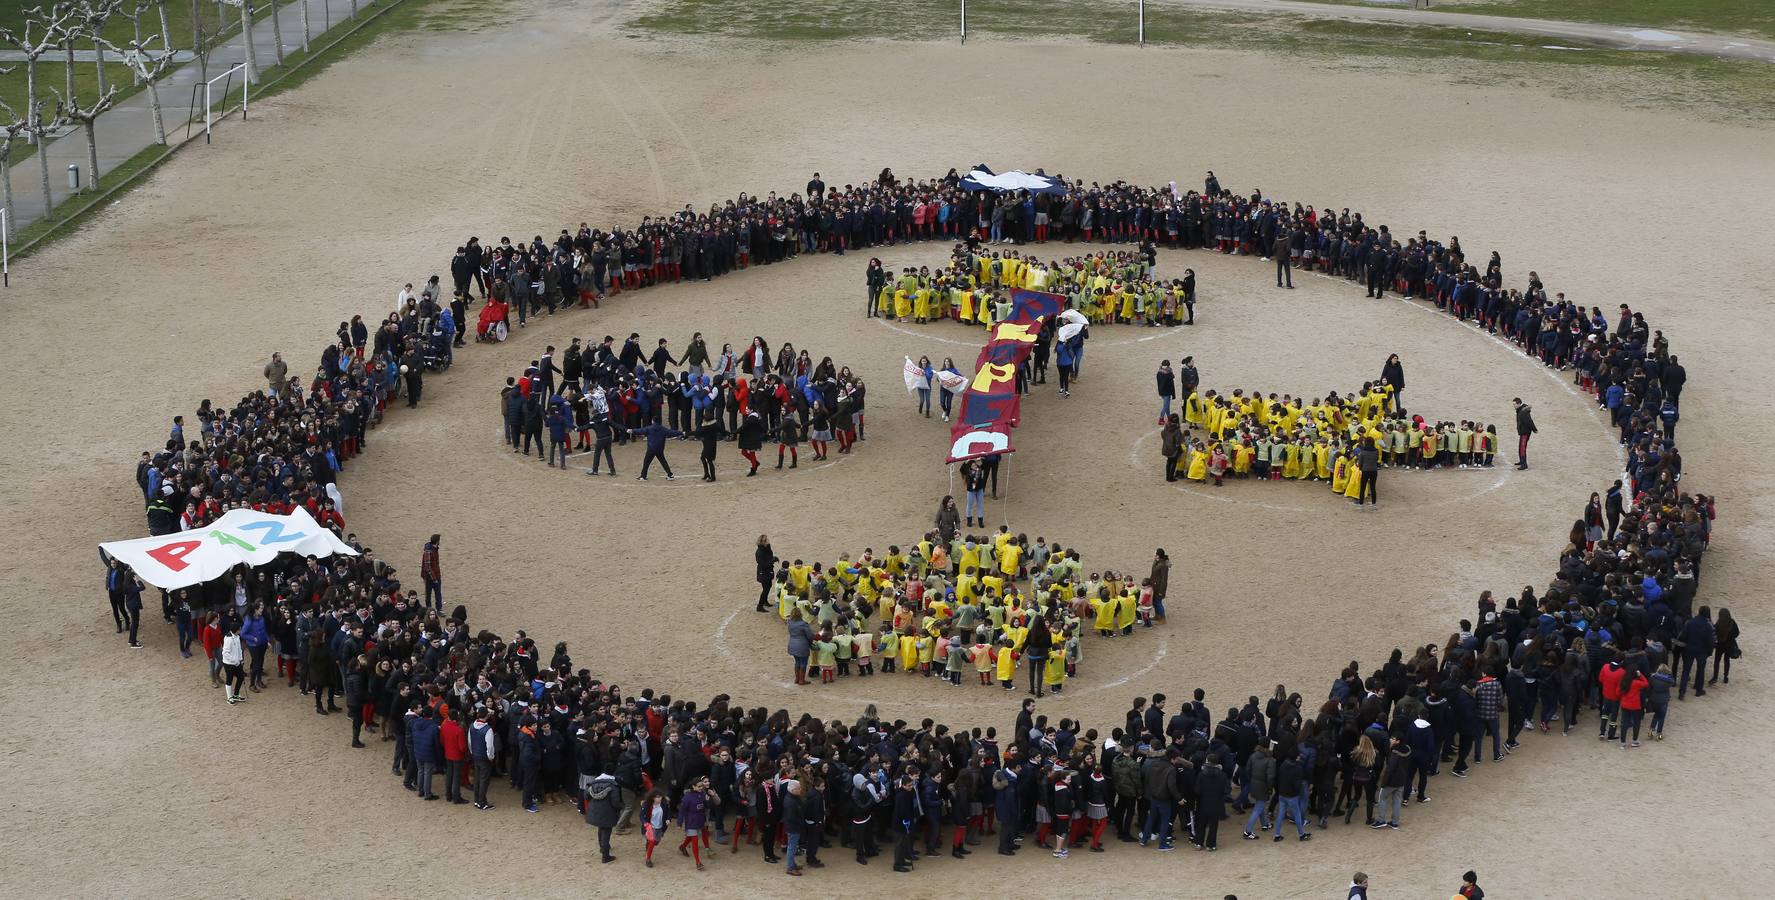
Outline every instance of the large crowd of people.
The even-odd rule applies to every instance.
[[[1684,374],[1661,337],[1625,307],[1614,330],[1571,303],[1503,292],[1496,261],[1478,276],[1448,247],[1414,239],[1403,249],[1355,216],[1326,214],[1310,245],[1300,233],[1301,260],[1373,283],[1430,291],[1453,313],[1502,330],[1549,365],[1567,366],[1610,412],[1628,454],[1627,477],[1584,506],[1547,585],[1500,599],[1487,592],[1446,640],[1400,646],[1382,664],[1351,662],[1314,687],[1211,700],[1201,688],[1136,696],[1122,721],[1051,720],[1028,695],[1006,728],[896,719],[871,708],[849,720],[747,706],[723,692],[705,702],[629,687],[575,665],[566,647],[472,621],[466,604],[445,611],[442,539],[434,537],[419,555],[424,597],[346,530],[334,483],[401,393],[417,404],[439,301],[406,303],[374,333],[328,343],[307,385],[274,355],[265,386],[226,409],[202,403],[195,437],[178,417],[163,448],[143,454],[136,471],[152,533],[200,526],[236,506],[279,512],[301,505],[363,553],[322,559],[288,558],[161,598],[185,654],[200,650],[231,704],[281,689],[312,696],[318,714],[346,713],[354,749],[376,734],[391,772],[419,799],[463,804],[491,810],[493,779],[509,778],[525,810],[570,809],[595,828],[601,861],[615,860],[614,832],[641,832],[632,845],[648,866],[676,827],[678,852],[699,869],[741,851],[799,876],[828,848],[901,872],[993,844],[1001,855],[1117,846],[1218,850],[1223,820],[1242,837],[1304,840],[1338,820],[1382,831],[1402,827],[1407,801],[1428,802],[1435,777],[1469,778],[1528,743],[1572,732],[1595,710],[1598,737],[1628,750],[1677,722],[1672,705],[1726,683],[1740,648],[1737,622],[1697,602],[1715,511],[1712,498],[1684,490],[1674,438]],[[953,237],[954,216],[899,218],[914,198],[938,195],[946,182],[902,183],[885,176],[872,186],[808,192],[819,204],[744,197],[703,217],[686,212],[609,238],[588,299],[617,279],[626,289],[668,276],[710,277],[738,264],[910,235]],[[990,207],[990,227],[1016,241],[1040,227],[1122,239],[1139,234],[1233,253],[1267,245],[1274,203],[1221,190],[1211,180],[1203,194],[1080,184],[1049,204],[1045,222],[1023,219],[1015,197]],[[118,629],[137,647],[143,584],[115,564],[105,574]],[[922,625],[950,603],[951,583],[939,574],[940,590],[895,587],[894,616]],[[777,602],[791,617],[828,614],[805,565],[791,562]],[[938,539],[897,565],[929,576],[957,522],[947,500],[935,521]],[[983,561],[1034,565],[1035,550],[999,536],[973,542]],[[893,583],[886,558],[855,561],[831,576],[882,589]],[[781,564],[760,542],[761,604],[768,601]],[[1068,615],[1032,586],[1035,619]],[[459,301],[479,269],[455,268]],[[1436,791],[1443,801],[1481,803],[1480,795]],[[1471,872],[1462,895],[1479,895]]]
[[[715,482],[717,450],[723,441],[733,441],[749,466],[746,477],[757,476],[765,444],[776,445],[777,468],[798,468],[801,443],[809,444],[812,462],[828,459],[830,453],[849,454],[864,436],[866,386],[862,378],[824,356],[816,364],[809,352],[784,342],[775,353],[761,335],[737,352],[727,343],[716,356],[698,331],[676,356],[662,337],[650,353],[642,350],[640,334],[632,332],[619,349],[612,335],[593,345],[574,337],[557,365],[553,344],[500,390],[506,443],[518,454],[533,452],[549,465],[566,469],[570,452],[592,454],[588,475],[617,475],[612,446],[638,442],[646,447],[637,479],[645,481],[657,460],[669,481],[676,478],[665,455],[666,440],[700,440],[703,482]]]
[[[1110,571],[1085,573],[1079,551],[1011,532],[1007,524],[992,534],[963,532],[953,497],[942,499],[932,529],[905,547],[890,544],[883,555],[868,547],[854,558],[846,551],[830,564],[777,558],[766,536],[760,536],[756,557],[760,594],[756,611],[775,610],[786,626],[796,685],[874,675],[877,653],[882,674],[922,675],[959,688],[964,682],[1015,690],[1019,667],[1027,674],[1027,692],[1036,697],[1061,693],[1083,664],[1086,633],[1109,639],[1165,623],[1164,601],[1170,564],[1163,550],[1157,551],[1148,577]]]
[[[1184,480],[1223,486],[1227,480],[1322,482],[1358,506],[1378,501],[1378,482],[1381,469],[1435,470],[1492,467],[1499,440],[1496,426],[1471,420],[1431,422],[1421,415],[1412,415],[1398,402],[1405,371],[1396,353],[1383,364],[1381,377],[1346,395],[1336,391],[1310,399],[1272,392],[1199,390],[1200,374],[1188,356],[1175,371],[1167,359],[1160,362],[1155,381],[1160,403],[1160,448],[1167,482]],[[1172,412],[1173,401],[1181,396],[1183,412]],[[1524,408],[1517,413],[1520,422],[1530,415]]]
[[[1130,324],[1156,327],[1194,324],[1197,295],[1194,269],[1185,269],[1182,276],[1166,280],[1156,277],[1156,245],[1144,238],[1138,251],[1104,251],[1047,262],[1015,250],[986,250],[972,237],[954,246],[950,263],[934,272],[927,266],[903,268],[897,277],[891,277],[879,258],[872,258],[865,269],[866,286],[873,300],[866,315],[922,324],[943,320],[988,327],[1009,315],[1011,290],[1039,290],[1065,297],[1066,309],[1079,311],[1091,324]]]

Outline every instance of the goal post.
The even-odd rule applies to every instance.
[[[223,82],[221,96],[225,105],[236,73],[242,73],[242,121],[247,119],[250,86],[245,77],[245,62],[236,64],[223,73],[209,79],[203,84],[205,133],[206,143],[210,143],[215,115],[213,101],[213,90],[218,81]]]

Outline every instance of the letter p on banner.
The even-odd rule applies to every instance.
[[[981,365],[971,385],[972,390],[983,393],[992,393],[994,385],[1013,382],[1015,378],[1016,365],[1005,365],[987,362]]]
[[[183,540],[170,543],[144,551],[147,555],[171,571],[178,572],[186,569],[188,565],[183,558],[201,547],[201,541]]]

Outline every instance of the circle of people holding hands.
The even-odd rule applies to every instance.
[[[392,772],[420,799],[443,799],[489,811],[491,779],[509,776],[527,810],[568,803],[597,830],[601,860],[614,860],[610,833],[640,825],[645,860],[679,828],[678,850],[700,868],[712,839],[736,854],[746,841],[791,875],[820,866],[819,851],[834,842],[868,865],[890,843],[898,872],[944,852],[963,858],[992,836],[1004,855],[1029,846],[1104,849],[1104,833],[1166,851],[1180,838],[1216,851],[1221,821],[1243,814],[1245,837],[1293,825],[1298,840],[1340,815],[1378,829],[1398,828],[1407,798],[1425,802],[1430,777],[1467,777],[1540,735],[1568,734],[1594,709],[1600,739],[1631,749],[1645,733],[1661,740],[1676,702],[1726,683],[1740,652],[1738,622],[1695,602],[1716,509],[1712,498],[1683,490],[1675,435],[1685,374],[1661,336],[1624,305],[1613,330],[1597,309],[1545,297],[1532,273],[1528,292],[1503,291],[1496,254],[1484,275],[1460,262],[1457,243],[1398,246],[1325,215],[1317,232],[1297,235],[1317,267],[1434,298],[1451,313],[1500,331],[1550,366],[1568,369],[1608,412],[1628,453],[1626,479],[1592,496],[1572,528],[1550,584],[1502,600],[1482,594],[1472,619],[1443,641],[1415,646],[1366,671],[1352,661],[1316,700],[1278,688],[1214,715],[1199,689],[1173,712],[1162,694],[1137,698],[1123,724],[1103,730],[1039,715],[1028,697],[1009,732],[882,719],[872,708],[852,723],[742,706],[723,693],[706,704],[617,687],[574,665],[563,643],[549,657],[521,630],[509,638],[471,626],[465,605],[444,613],[437,540],[421,558],[427,599],[348,533],[360,557],[292,558],[161,597],[184,655],[205,654],[209,680],[238,705],[244,681],[259,693],[280,686],[312,696],[318,714],[347,713],[355,748],[366,731],[381,735]],[[201,526],[237,506],[281,513],[300,506],[336,532],[346,529],[334,481],[402,391],[414,406],[445,307],[408,302],[373,333],[347,322],[305,386],[275,354],[260,389],[227,409],[201,405],[194,439],[177,416],[162,448],[143,453],[136,470],[151,533]],[[1264,203],[1210,188],[1194,202],[1114,185],[1074,211],[1071,198],[1039,225],[1014,197],[936,215],[912,213],[913,199],[938,196],[947,182],[904,186],[887,173],[873,186],[810,194],[839,200],[803,208],[798,229],[766,213],[795,209],[774,196],[717,211],[718,231],[757,214],[767,223],[762,260],[906,235],[955,237],[956,219],[989,219],[1000,240],[1032,239],[1042,227],[1131,238],[1143,231],[1232,253],[1265,246]],[[928,552],[919,542],[894,569],[866,554],[826,580],[856,579],[849,616],[868,583],[901,625],[957,624],[962,598],[953,501],[944,501]],[[1051,689],[1052,623],[1073,613],[1056,586],[1044,598],[1032,579],[1023,620],[1047,622],[1021,638],[1033,690]],[[973,542],[981,580],[1033,569],[1036,550],[1006,533]],[[114,562],[105,577],[117,628],[138,648],[143,584]],[[716,267],[697,232],[697,254],[662,264],[625,245],[620,280],[638,286],[676,264],[704,277]],[[842,612],[836,599],[816,596],[809,566],[807,591],[777,590],[778,608],[809,627]],[[781,566],[760,542],[761,605],[768,601]],[[1129,579],[1119,578],[1112,632],[1122,634]],[[1047,558],[1076,580],[1075,555],[1056,549]],[[1041,633],[1051,641],[1037,681],[1032,648]],[[1163,622],[1162,587],[1154,591],[1152,622]],[[645,222],[641,234],[672,234],[672,227]],[[874,215],[874,201],[891,202],[896,216]],[[1519,410],[1519,463],[1526,464],[1526,441]]]
[[[795,685],[830,684],[853,675],[868,677],[879,672],[934,677],[957,688],[967,681],[1014,691],[1019,667],[1025,671],[1030,695],[1060,694],[1083,663],[1086,632],[1106,638],[1132,635],[1137,622],[1146,629],[1165,622],[1164,602],[1170,563],[1163,550],[1157,551],[1148,578],[1108,571],[1084,573],[1079,551],[1011,532],[1004,524],[992,535],[962,532],[953,497],[945,497],[932,529],[905,549],[893,544],[880,557],[868,548],[855,558],[845,551],[831,564],[776,558],[766,537],[760,536],[756,557],[760,594],[756,610],[773,609],[786,624]]]
[[[832,452],[847,455],[864,436],[866,386],[862,378],[824,356],[818,361],[786,342],[774,352],[762,336],[738,350],[724,343],[715,355],[699,331],[683,347],[682,358],[672,353],[667,339],[659,338],[650,353],[643,350],[639,333],[631,333],[619,348],[611,335],[589,346],[574,337],[557,365],[552,344],[517,377],[509,378],[500,395],[506,442],[519,454],[534,452],[549,465],[566,469],[570,452],[592,454],[588,475],[617,475],[612,446],[640,442],[645,448],[638,479],[645,481],[657,461],[670,481],[676,478],[665,454],[667,440],[699,440],[703,482],[717,481],[715,461],[721,442],[734,442],[749,465],[747,478],[757,474],[765,444],[777,445],[777,468],[798,468],[800,445],[809,444],[813,461],[826,460]]]

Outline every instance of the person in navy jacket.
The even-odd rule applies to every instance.
[[[647,480],[647,474],[653,461],[657,460],[665,472],[668,480],[676,479],[663,453],[664,446],[667,439],[680,436],[683,432],[655,423],[629,431],[631,436],[646,439],[646,448],[642,468],[636,480]]]
[[[438,800],[437,796],[433,790],[433,777],[441,764],[442,756],[439,725],[430,708],[423,708],[419,716],[409,721],[408,738],[418,770],[417,792],[422,800]]]
[[[1697,696],[1705,696],[1704,678],[1707,659],[1714,653],[1715,629],[1712,623],[1710,606],[1700,606],[1696,615],[1685,623],[1679,636],[1682,656],[1678,695],[1679,700],[1684,699],[1689,686],[1691,666],[1694,670],[1693,689]]]

